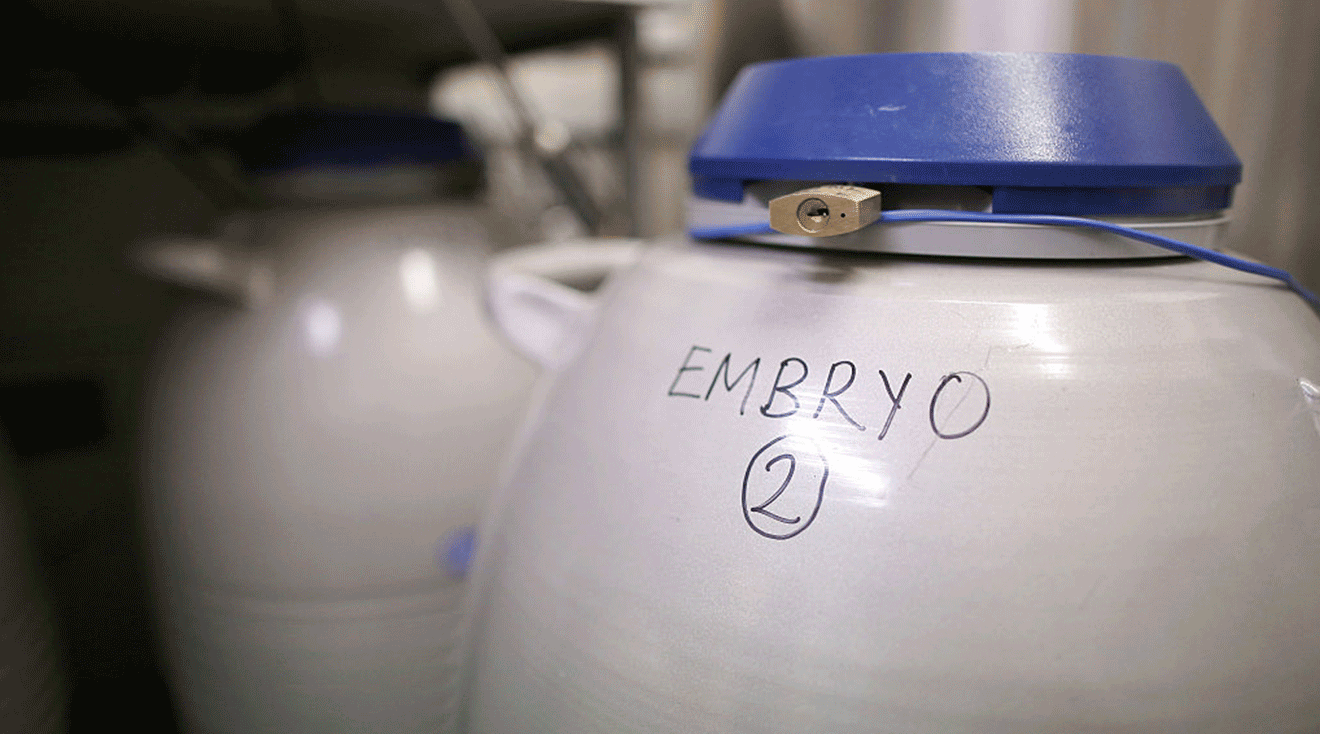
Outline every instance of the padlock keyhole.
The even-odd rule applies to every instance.
[[[828,224],[830,217],[830,211],[828,205],[820,199],[814,198],[802,202],[798,209],[798,217],[799,223],[806,231],[813,232],[821,230]]]

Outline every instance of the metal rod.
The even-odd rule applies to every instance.
[[[642,126],[639,89],[640,55],[637,34],[637,10],[628,8],[616,29],[616,42],[618,47],[620,120],[623,155],[623,172],[626,204],[628,216],[628,235],[634,237],[640,236],[641,222],[640,188],[642,145]]]
[[[157,115],[137,102],[123,102],[99,94],[83,83],[84,88],[111,104],[138,138],[153,147],[183,176],[193,182],[203,194],[222,210],[230,207],[253,208],[262,205],[262,199],[253,189],[214,165],[203,150],[184,133],[174,130]]]
[[[191,181],[201,193],[220,209],[236,206],[251,207],[259,205],[262,199],[253,189],[216,166],[186,133],[174,129],[158,115],[144,106],[135,98],[124,100],[98,89],[86,79],[87,74],[77,53],[68,51],[69,62],[65,68],[72,74],[73,80],[84,92],[111,106],[122,119],[128,129],[141,141],[155,149],[183,176]],[[62,28],[29,0],[24,0],[32,18],[52,38],[61,38],[66,35]]]
[[[474,54],[493,69],[498,83],[514,112],[520,127],[520,139],[531,142],[531,147],[551,183],[562,195],[566,203],[589,233],[599,232],[601,215],[581,178],[565,156],[570,146],[567,140],[561,140],[561,136],[547,134],[553,129],[540,121],[509,75],[506,54],[497,36],[471,0],[440,0]]]

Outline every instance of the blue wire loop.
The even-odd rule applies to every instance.
[[[1184,255],[1236,270],[1277,280],[1284,283],[1320,314],[1320,298],[1300,284],[1293,275],[1282,269],[1236,257],[1203,247],[1106,221],[1070,216],[1023,214],[1003,214],[938,210],[894,210],[883,212],[877,223],[922,222],[948,222],[1003,223],[1046,226],[1081,227],[1112,233]],[[775,232],[766,222],[743,225],[692,229],[689,234],[696,239],[724,239],[762,234],[771,234]]]

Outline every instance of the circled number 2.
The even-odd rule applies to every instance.
[[[813,440],[787,435],[773,439],[754,454],[745,471],[742,486],[742,502],[744,518],[751,529],[766,538],[783,540],[794,537],[809,527],[819,512],[829,472],[826,461]],[[777,488],[773,481],[779,477]]]

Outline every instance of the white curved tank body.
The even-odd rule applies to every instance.
[[[149,399],[144,451],[159,605],[170,678],[186,727],[195,732],[435,732],[448,730],[455,691],[454,632],[462,586],[464,529],[475,522],[534,377],[532,366],[503,345],[484,323],[478,291],[483,264],[491,251],[476,204],[462,203],[274,210],[254,217],[251,254],[204,243],[164,244],[155,254],[158,270],[184,263],[192,281],[242,294],[241,303],[201,297],[179,317],[160,349]]]
[[[661,244],[607,283],[589,318],[565,321],[564,342],[578,345],[558,369],[495,512],[481,530],[475,585],[470,732],[825,733],[869,731],[968,733],[1315,731],[1320,719],[1320,321],[1302,300],[1274,281],[1183,258],[1079,262],[920,257],[683,240]],[[893,236],[973,243],[1014,236],[1011,226],[929,225],[896,227]],[[1093,236],[1073,230],[1019,227],[1020,237],[1052,236],[1061,251],[1094,246]],[[523,320],[497,286],[490,298],[514,336]],[[1196,234],[1212,242],[1217,223]]]
[[[1287,273],[1219,250],[1241,164],[1179,68],[1163,62],[1079,54],[916,53],[794,59],[749,65],[736,78],[691,152],[690,237],[660,242],[605,283],[598,298],[574,301],[537,263],[501,255],[489,275],[490,310],[510,339],[553,374],[480,535],[472,582],[470,693],[466,724],[470,734],[849,734],[1268,733],[1320,732],[1320,301]]]
[[[32,551],[22,517],[5,436],[0,435],[0,732],[7,734],[58,734],[67,730],[67,698],[52,610],[34,570]]]

